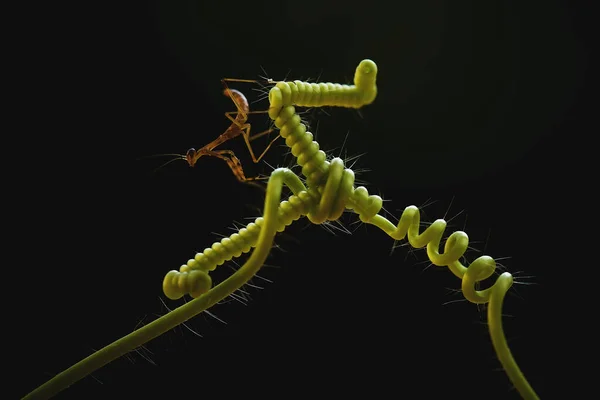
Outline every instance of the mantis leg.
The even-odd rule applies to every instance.
[[[233,151],[229,150],[221,150],[219,151],[214,151],[206,155],[211,155],[221,159],[225,161],[235,176],[240,182],[250,184],[264,189],[264,187],[253,181],[268,179],[268,177],[246,177],[243,168],[239,159],[235,155]]]
[[[275,130],[271,128],[253,135],[250,134],[251,128],[251,124],[247,123],[241,124],[236,120],[236,116],[241,112],[228,112],[224,114],[230,121],[239,127],[242,132],[245,142],[249,150],[251,156],[254,163],[258,163],[263,157],[273,144],[280,136],[278,135],[273,139],[270,142],[260,155],[257,158],[250,142],[266,135],[267,135]],[[268,111],[258,111],[254,112],[243,113],[245,114],[260,113],[265,113]]]

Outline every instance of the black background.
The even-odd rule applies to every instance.
[[[400,3],[370,2],[341,6],[333,2],[159,2],[109,12],[91,40],[73,40],[47,61],[58,73],[46,120],[54,133],[45,137],[44,163],[30,163],[27,172],[39,185],[23,189],[37,204],[24,218],[34,227],[16,233],[28,239],[20,261],[32,270],[16,331],[22,342],[20,396],[92,352],[166,312],[160,300],[163,275],[231,231],[229,227],[260,215],[264,198],[260,189],[238,183],[223,161],[203,157],[193,169],[180,160],[156,170],[167,158],[145,158],[159,153],[181,153],[212,141],[229,125],[223,114],[235,108],[222,94],[221,77],[255,79],[266,72],[274,80],[307,78],[350,84],[359,60],[372,58],[379,67],[377,100],[361,110],[331,109],[306,115],[322,149],[345,158],[364,153],[354,167],[370,192],[384,197],[386,210],[398,218],[405,206],[426,204],[424,218],[429,221],[446,216],[453,230],[467,230],[474,248],[501,259],[507,269],[529,285],[517,285],[506,300],[505,330],[514,356],[540,397],[547,395],[545,358],[547,326],[545,275],[560,265],[547,253],[562,172],[571,162],[564,148],[565,138],[581,128],[588,65],[582,15],[559,3],[429,1]],[[264,290],[250,289],[252,299],[246,307],[234,301],[211,309],[226,325],[206,315],[196,317],[187,324],[203,338],[180,327],[147,344],[153,365],[135,353],[111,363],[59,395],[57,399],[165,396],[169,398],[241,395],[276,397],[403,397],[518,398],[495,357],[486,329],[484,309],[460,300],[460,282],[446,268],[426,267],[424,252],[401,247],[390,254],[394,242],[375,227],[355,224],[351,213],[341,219],[354,234],[331,233],[302,219],[280,235],[261,275],[273,281],[254,280]],[[269,173],[272,167],[294,165],[282,141],[268,152],[265,163],[253,164],[240,137],[222,146],[236,152],[249,176]],[[235,84],[253,101],[261,97],[251,84]],[[250,119],[256,132],[269,125],[265,115]],[[252,104],[254,110],[267,109],[266,99]],[[471,261],[480,254],[473,250],[466,256]],[[215,277],[227,276],[223,265]],[[181,304],[164,299],[170,308]]]

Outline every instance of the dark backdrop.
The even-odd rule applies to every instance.
[[[363,154],[354,166],[371,193],[382,195],[388,212],[397,218],[408,204],[425,205],[425,220],[447,217],[453,230],[466,230],[472,240],[471,261],[483,252],[497,258],[526,285],[516,285],[506,300],[506,333],[515,357],[535,389],[544,397],[547,315],[544,276],[559,264],[551,255],[550,235],[564,168],[572,162],[562,144],[580,127],[587,70],[587,51],[581,35],[585,16],[551,0],[545,3],[424,1],[413,4],[373,2],[339,4],[323,1],[254,3],[163,1],[112,11],[96,32],[96,40],[68,46],[61,76],[71,98],[64,104],[49,104],[68,124],[48,139],[47,163],[31,172],[42,185],[31,196],[45,199],[29,216],[37,227],[26,232],[31,250],[44,255],[43,262],[22,257],[37,273],[27,284],[31,302],[22,302],[26,315],[17,327],[22,345],[22,394],[99,348],[166,312],[160,300],[162,277],[234,227],[260,215],[264,199],[260,189],[238,183],[223,161],[203,157],[193,169],[180,160],[156,170],[167,158],[144,158],[161,153],[181,153],[212,141],[229,125],[222,113],[235,109],[222,93],[221,78],[313,79],[351,84],[355,68],[363,58],[373,59],[379,67],[377,100],[360,111],[332,108],[305,115],[323,150],[345,158]],[[446,268],[428,267],[424,253],[399,246],[390,255],[394,242],[375,227],[356,224],[349,213],[341,219],[351,235],[335,230],[335,235],[302,219],[279,236],[266,266],[254,283],[265,289],[248,288],[251,300],[246,307],[235,300],[210,310],[227,325],[207,315],[189,321],[190,330],[181,327],[149,343],[143,354],[117,360],[65,391],[57,398],[128,397],[202,398],[235,394],[271,397],[404,397],[517,398],[495,357],[485,326],[485,309],[460,300],[460,282]],[[248,175],[268,174],[272,167],[294,165],[285,147],[274,146],[261,164],[253,164],[240,137],[223,146],[237,153]],[[253,101],[261,97],[251,84],[234,84]],[[250,119],[256,132],[269,124],[261,114]],[[266,99],[252,104],[254,110],[267,109]],[[215,276],[222,279],[229,267],[223,265]],[[164,300],[171,309],[181,303]]]

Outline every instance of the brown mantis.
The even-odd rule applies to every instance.
[[[249,102],[242,92],[228,87],[226,81],[253,83],[258,83],[258,81],[242,79],[225,78],[221,80],[225,87],[223,94],[231,99],[236,107],[236,111],[225,112],[225,117],[231,121],[231,125],[220,135],[216,139],[199,149],[191,148],[184,154],[160,154],[149,157],[166,156],[175,156],[175,158],[170,160],[158,167],[155,171],[177,160],[186,160],[190,167],[194,167],[199,159],[204,156],[212,156],[224,160],[227,164],[239,182],[257,185],[264,189],[264,188],[253,181],[265,179],[268,177],[246,177],[240,161],[233,151],[229,150],[215,150],[215,148],[235,137],[242,135],[247,146],[254,163],[258,163],[277,139],[279,135],[272,139],[262,153],[257,158],[252,147],[251,142],[274,131],[274,129],[269,129],[251,136],[251,124],[247,122],[248,115],[268,113],[268,110],[258,111],[250,111]],[[270,84],[274,83],[270,78],[265,81]]]
[[[236,137],[242,135],[247,146],[254,163],[258,163],[263,157],[272,145],[279,138],[279,134],[270,142],[262,153],[256,158],[251,142],[254,140],[271,133],[274,129],[269,129],[253,135],[250,134],[251,126],[247,121],[249,114],[267,113],[269,111],[250,111],[248,100],[239,90],[231,89],[227,86],[226,81],[247,82],[256,82],[251,80],[231,79],[223,79],[222,81],[225,87],[223,94],[230,97],[236,107],[237,111],[230,112],[226,112],[225,115],[232,123],[223,133],[214,140],[197,150],[190,147],[185,156],[180,157],[186,160],[192,168],[202,156],[212,156],[224,160],[232,171],[235,177],[241,182],[248,183],[252,181],[262,179],[261,177],[246,177],[240,161],[232,150],[215,150],[215,148],[227,141]]]

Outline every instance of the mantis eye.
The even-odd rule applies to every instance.
[[[187,161],[189,165],[193,167],[195,163],[196,150],[194,148],[190,148],[186,153],[186,161]]]

